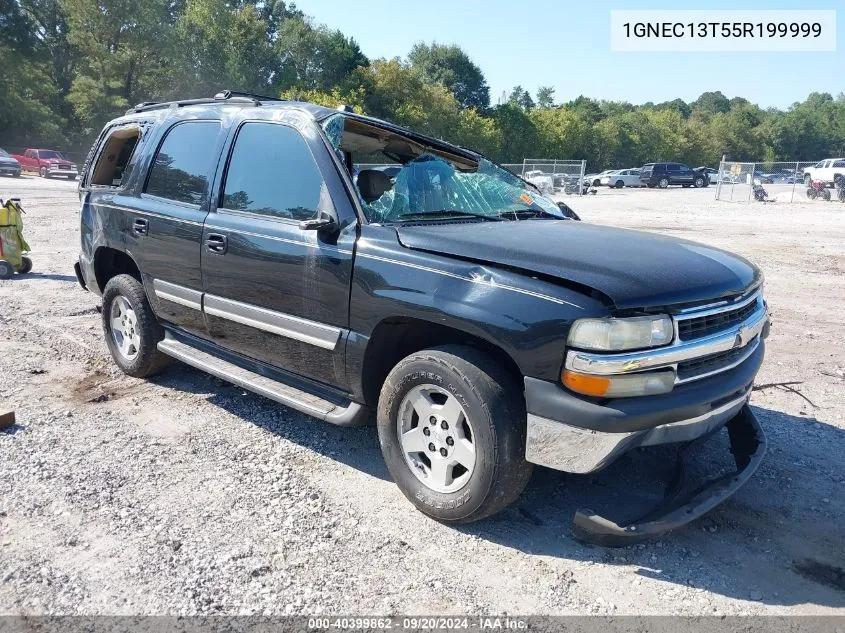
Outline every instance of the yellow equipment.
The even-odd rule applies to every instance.
[[[32,268],[32,262],[30,258],[24,256],[23,254],[31,249],[23,237],[22,230],[23,226],[22,217],[23,211],[18,198],[11,198],[4,203],[0,198],[0,279],[10,279],[15,272],[23,274],[28,273]]]

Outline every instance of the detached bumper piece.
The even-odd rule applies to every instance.
[[[747,481],[760,465],[766,450],[766,439],[758,422],[747,405],[725,425],[728,431],[731,448],[737,470],[706,483],[690,493],[682,496],[685,473],[684,458],[692,450],[709,439],[718,429],[693,441],[679,452],[675,473],[668,487],[663,501],[645,515],[625,526],[621,526],[587,509],[577,511],[573,521],[573,536],[580,541],[610,547],[622,547],[650,539],[682,526],[703,515],[731,496]]]

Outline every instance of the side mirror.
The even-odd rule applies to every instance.
[[[309,231],[318,231],[337,227],[335,220],[331,217],[322,213],[320,217],[307,220],[300,221],[299,226],[300,230]]]

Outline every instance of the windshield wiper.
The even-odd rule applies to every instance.
[[[508,216],[512,216],[515,221],[521,218],[538,218],[565,219],[562,217],[542,209],[522,208],[523,209],[510,210],[499,212],[498,215],[501,218]]]
[[[435,211],[414,213],[408,213],[399,215],[395,219],[399,221],[416,221],[430,219],[463,219],[470,218],[479,219],[487,221],[503,221],[501,217],[469,212],[460,210],[439,210]]]

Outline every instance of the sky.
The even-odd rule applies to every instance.
[[[620,100],[636,104],[671,100],[679,97],[690,103],[703,92],[719,90],[729,98],[739,95],[764,108],[773,107],[784,109],[816,90],[836,95],[845,90],[845,1],[813,0],[812,6],[793,0],[722,2],[718,0],[696,2],[648,0],[621,2],[532,0],[526,3],[513,0],[370,0],[354,2],[347,0],[299,0],[296,6],[319,22],[354,38],[370,59],[404,57],[416,41],[459,44],[482,70],[490,86],[491,102],[495,105],[503,93],[518,84],[535,95],[538,85],[554,86],[556,103],[564,102],[582,95],[597,99]],[[610,52],[610,9],[837,9],[837,52],[689,52],[668,54],[657,52]]]

